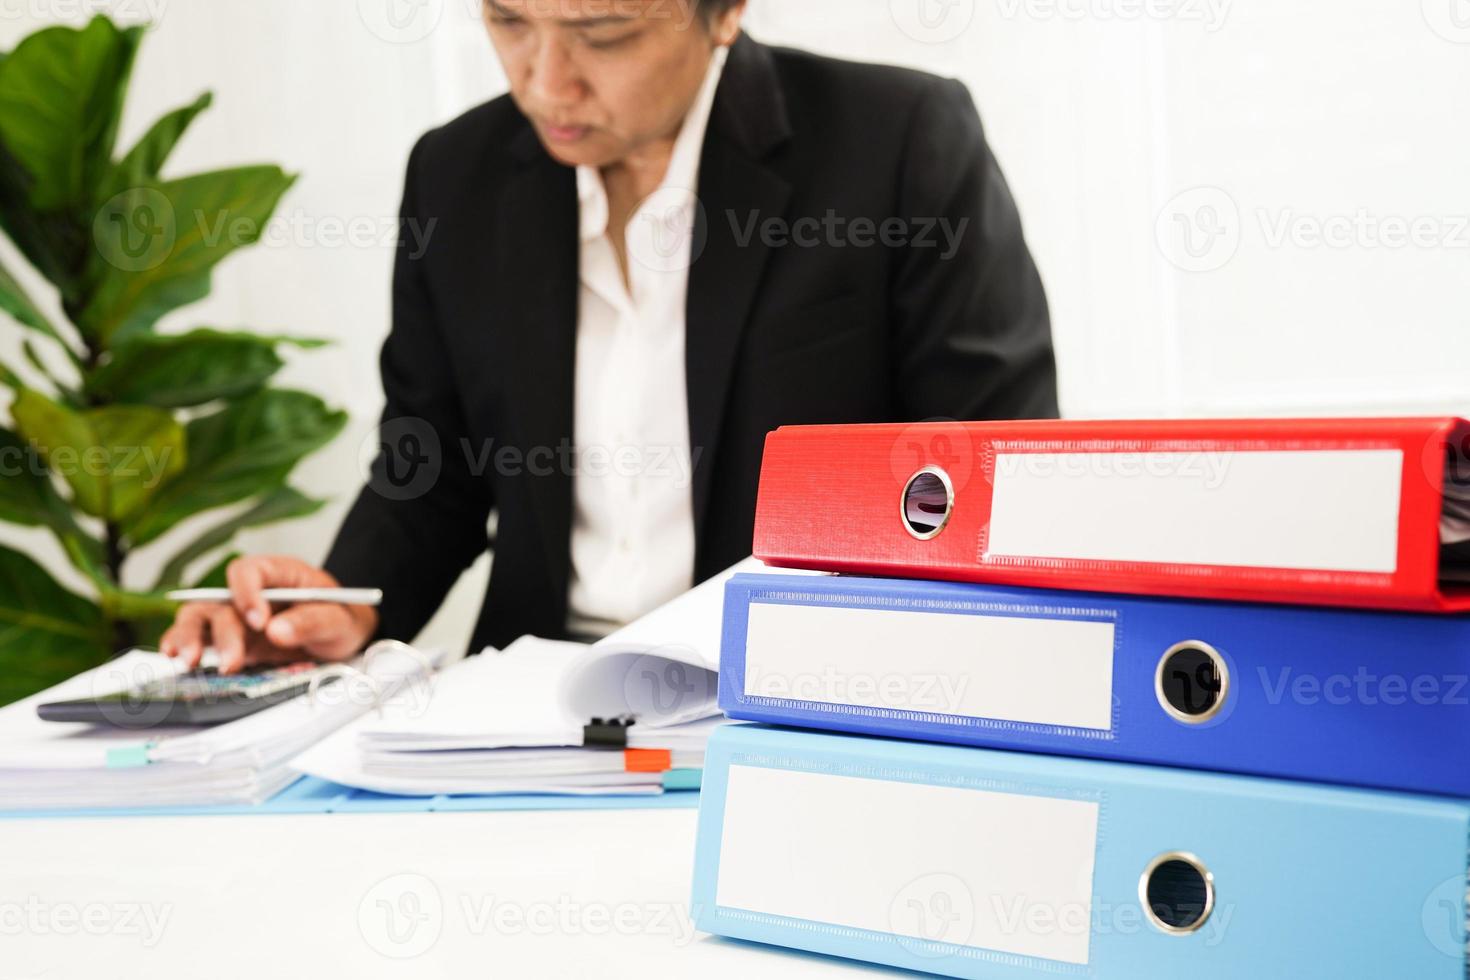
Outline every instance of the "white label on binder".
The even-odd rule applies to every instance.
[[[997,454],[987,556],[1019,557],[1384,573],[1396,571],[1403,453],[1399,450],[1235,451]]]
[[[1108,622],[761,603],[749,607],[744,689],[745,695],[1108,731],[1112,726],[1114,624]]]
[[[1094,802],[735,765],[729,770],[716,897],[718,906],[903,936],[921,956],[927,943],[943,943],[1081,965],[1089,963],[1091,908],[1099,806]]]

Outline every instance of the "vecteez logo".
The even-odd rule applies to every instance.
[[[1458,44],[1470,44],[1470,0],[1421,0],[1421,6],[1424,19],[1432,31],[1445,40]]]
[[[130,188],[114,196],[99,209],[93,223],[94,242],[104,261],[123,272],[138,273],[154,269],[170,258],[178,241],[178,219],[171,201],[159,190],[152,188]]]
[[[692,190],[664,186],[640,203],[627,233],[628,254],[637,264],[659,276],[686,273],[703,253],[708,241],[708,224],[703,204]]]
[[[965,881],[950,873],[933,873],[918,877],[907,884],[894,896],[889,909],[889,925],[903,949],[916,956],[930,958],[951,955],[949,947],[967,945],[974,931],[976,923],[976,905],[973,894]]]
[[[430,492],[437,484],[443,469],[443,448],[436,429],[425,419],[405,416],[388,420],[377,427],[359,444],[358,463],[365,482],[379,495],[393,501],[403,501],[417,499]]]
[[[1025,17],[1032,20],[1073,22],[1090,21],[1102,23],[1174,22],[1200,24],[1206,33],[1215,33],[1224,28],[1235,0],[996,0],[1001,15],[1009,20]]]
[[[432,949],[442,934],[444,922],[444,908],[441,894],[433,881],[421,874],[403,873],[380,881],[365,894],[359,904],[357,914],[358,928],[365,942],[377,953],[391,959],[408,959],[423,955]]]
[[[1212,272],[1221,269],[1233,259],[1241,245],[1242,225],[1239,208],[1232,196],[1219,187],[1202,186],[1187,190],[1175,196],[1161,209],[1155,224],[1156,243],[1163,256],[1173,265],[1183,271],[1194,273]]]
[[[627,712],[646,723],[657,720],[672,722],[706,710],[715,699],[718,685],[717,674],[694,663],[697,657],[692,651],[663,648],[646,654],[627,658],[623,671],[623,698]]]
[[[976,15],[976,0],[890,0],[890,11],[893,21],[904,34],[921,43],[940,44],[955,40],[969,28]]]
[[[361,21],[373,35],[386,42],[397,44],[411,44],[424,40],[437,28],[444,14],[445,0],[358,0],[358,10]]]

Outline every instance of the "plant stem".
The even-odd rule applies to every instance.
[[[122,584],[122,567],[127,556],[121,542],[121,532],[116,524],[110,521],[106,523],[105,532],[106,563],[108,572],[113,584],[120,588]]]
[[[84,352],[81,358],[83,369],[83,378],[77,389],[83,392],[82,398],[88,407],[99,407],[104,403],[94,394],[86,393],[86,379],[96,370],[100,363],[101,353],[100,349],[84,340],[83,344]]]
[[[137,635],[132,625],[125,620],[115,620],[112,624],[113,635],[112,640],[113,653],[120,653],[132,650],[138,647]]]

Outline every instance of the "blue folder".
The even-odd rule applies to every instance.
[[[1470,806],[1441,798],[903,741],[737,725],[716,732],[708,747],[692,901],[698,929],[718,935],[956,977],[1010,980],[1033,977],[1140,978],[1348,977],[1465,980],[1465,907]]]
[[[305,775],[268,800],[258,804],[244,804],[55,810],[0,810],[0,820],[54,818],[325,814],[447,812],[654,809],[692,809],[698,806],[698,770],[673,770],[665,780],[666,792],[656,795],[576,795],[534,794],[402,796],[374,793]]]
[[[1236,604],[877,578],[738,575],[727,584],[718,703],[731,718],[829,730],[1468,797],[1470,795],[1470,617]]]

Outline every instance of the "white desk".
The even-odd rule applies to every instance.
[[[484,977],[505,980],[663,978],[889,977],[888,971],[694,934],[689,913],[695,811],[582,812],[210,817],[6,822],[0,829],[0,980],[201,980],[217,978],[260,980]]]

